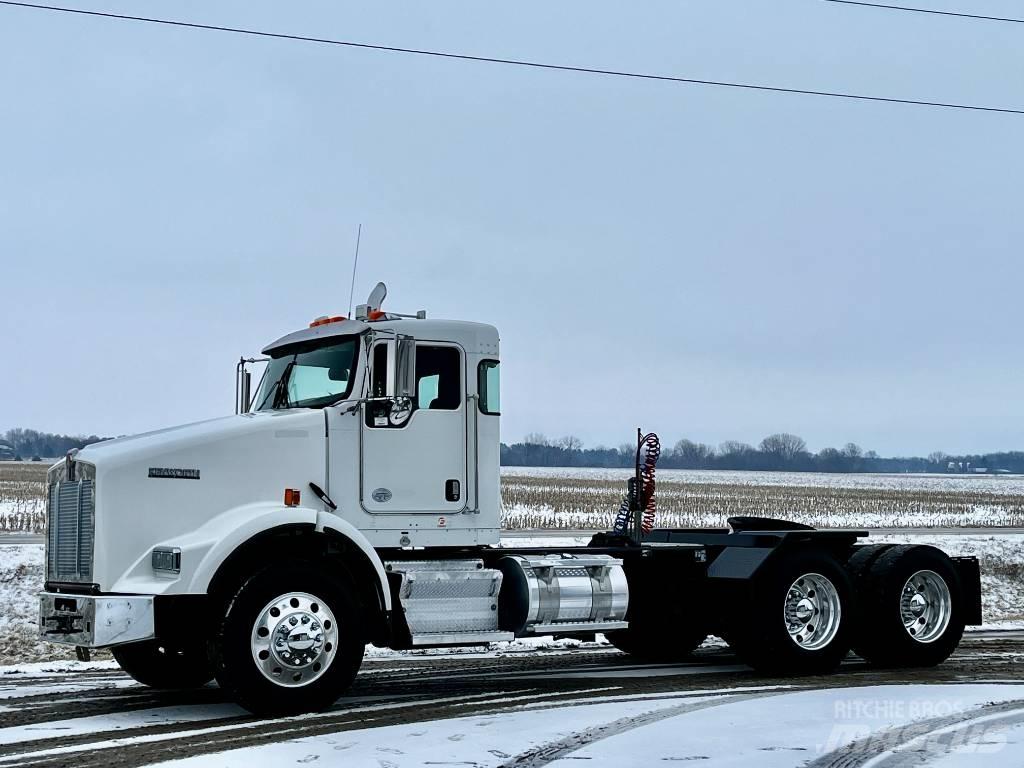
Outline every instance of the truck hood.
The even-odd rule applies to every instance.
[[[254,507],[283,509],[284,489],[301,489],[303,505],[317,505],[315,497],[307,491],[310,481],[326,488],[326,444],[325,411],[311,409],[295,409],[284,411],[271,411],[221,418],[93,444],[78,453],[75,460],[95,465],[95,566],[92,580],[104,591],[132,592],[132,581],[144,576],[153,577],[148,555],[155,546],[179,546],[179,542],[201,530],[213,530],[195,550],[183,552],[183,558],[197,558],[220,536],[210,526],[215,517]],[[169,581],[162,585],[167,592],[185,587]]]
[[[108,440],[86,446],[77,454],[76,459],[107,469],[127,461],[133,463],[148,457],[155,457],[189,448],[199,448],[205,445],[241,438],[254,432],[263,432],[269,428],[275,431],[289,428],[292,424],[307,424],[311,409],[293,409],[291,410],[269,411],[216,418]]]

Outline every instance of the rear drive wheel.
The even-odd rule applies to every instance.
[[[122,669],[139,683],[156,689],[180,689],[201,687],[213,679],[214,675],[205,643],[181,644],[176,645],[152,640],[117,646],[111,649],[115,659]]]
[[[822,674],[834,670],[846,656],[850,647],[850,627],[853,610],[853,591],[850,577],[834,558],[824,552],[808,551],[786,552],[763,573],[756,575],[748,599],[733,607],[727,632],[731,644],[744,662],[763,674]]]
[[[965,625],[962,588],[957,571],[949,557],[935,547],[915,545],[893,546],[879,556],[860,580],[861,621],[854,647],[855,652],[874,665],[889,667],[923,667],[937,665],[949,657],[959,644]]]
[[[344,581],[307,564],[292,563],[272,566],[252,577],[241,586],[230,603],[215,640],[216,677],[219,683],[238,703],[256,715],[273,715],[315,711],[329,707],[352,682],[361,664],[365,643],[350,588]]]

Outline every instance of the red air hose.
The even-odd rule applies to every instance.
[[[640,439],[637,455],[637,464],[642,484],[641,498],[642,502],[642,511],[641,528],[644,533],[648,533],[654,529],[657,508],[655,491],[656,485],[655,479],[656,465],[661,453],[660,441],[656,433],[648,433]]]

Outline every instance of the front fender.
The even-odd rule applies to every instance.
[[[348,539],[365,555],[375,571],[379,582],[380,592],[384,602],[384,609],[389,612],[392,608],[391,594],[385,570],[379,557],[364,534],[351,523],[336,515],[321,511],[317,516],[317,530],[323,530],[327,529]]]
[[[151,551],[144,552],[125,575],[116,581],[111,591],[116,593],[170,595],[207,593],[211,581],[224,561],[243,544],[264,531],[288,525],[307,525],[321,531],[326,529],[349,540],[364,554],[376,573],[385,610],[391,610],[392,602],[386,574],[379,557],[365,536],[354,525],[338,516],[304,507],[287,507],[276,504],[252,504],[233,509],[216,516],[192,533],[159,543],[155,546],[173,547],[181,550],[181,573],[175,574],[153,571],[151,563]]]
[[[181,549],[181,573],[177,574],[154,571],[151,564],[151,551],[144,552],[131,568],[116,581],[110,591],[117,593],[174,595],[179,594],[205,594],[214,575],[221,564],[237,547],[259,533],[280,526],[302,524],[313,526],[317,523],[317,510],[304,507],[291,507],[270,503],[255,503],[231,509],[216,516],[191,533],[160,542],[156,545]]]

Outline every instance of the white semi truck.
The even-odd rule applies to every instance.
[[[853,650],[876,666],[924,666],[942,663],[958,646],[965,624],[981,623],[979,565],[975,558],[952,558],[929,546],[862,545],[863,531],[819,530],[777,519],[735,518],[722,530],[672,530],[655,528],[654,466],[658,447],[652,434],[638,440],[637,463],[614,528],[583,547],[500,547],[499,337],[493,326],[384,312],[382,284],[352,318],[325,317],[266,346],[263,381],[251,397],[249,359],[238,363],[236,415],[91,445],[50,468],[45,592],[40,596],[40,633],[45,640],[87,648],[110,648],[123,670],[143,684],[159,688],[202,686],[214,679],[240,704],[258,714],[307,712],[330,706],[356,677],[367,643],[396,649],[487,644],[543,635],[588,638],[602,632],[615,646],[640,659],[685,659],[710,633],[722,636],[754,669],[774,675],[828,673]]]

